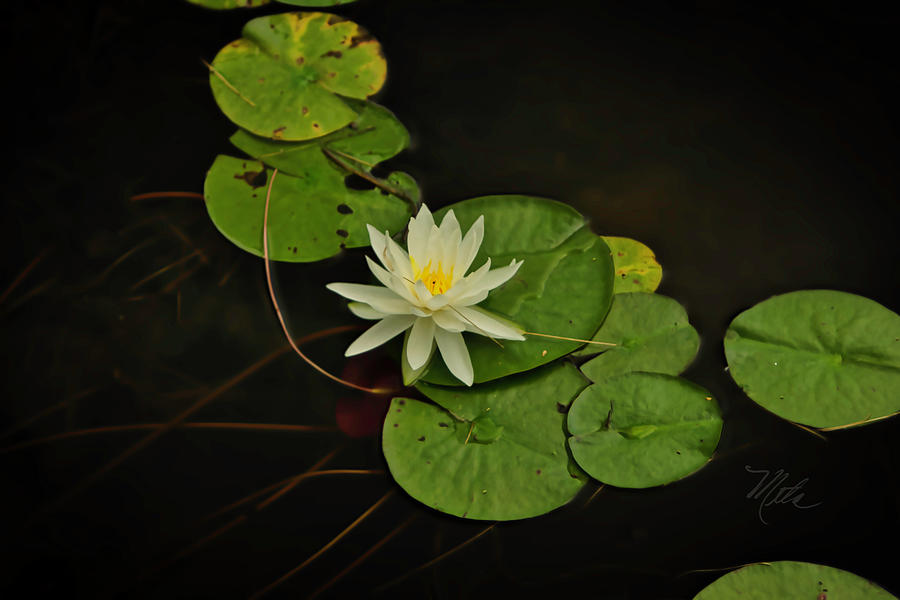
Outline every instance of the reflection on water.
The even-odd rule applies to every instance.
[[[490,523],[460,521],[423,508],[398,489],[384,469],[378,436],[348,436],[345,422],[366,423],[379,409],[317,375],[287,350],[267,295],[261,261],[234,248],[214,230],[199,198],[127,199],[149,191],[200,191],[203,175],[233,129],[215,109],[199,61],[236,36],[247,14],[219,14],[147,0],[124,4],[101,1],[53,9],[14,8],[13,37],[33,49],[16,63],[15,161],[8,179],[5,265],[0,316],[6,368],[0,446],[6,494],[3,526],[5,588],[139,596],[248,596],[293,571],[364,514],[370,514],[334,545],[276,588],[284,593],[351,595],[372,592],[437,597],[593,589],[609,597],[690,598],[717,574],[684,572],[787,557],[832,564],[900,589],[889,555],[877,554],[875,541],[897,534],[897,422],[887,422],[820,440],[759,410],[727,377],[719,339],[733,315],[775,292],[830,286],[861,294],[897,310],[900,296],[886,266],[896,262],[896,132],[882,73],[895,68],[874,35],[839,50],[820,41],[853,15],[819,14],[813,24],[788,12],[745,15],[706,9],[560,15],[537,3],[511,11],[508,3],[368,1],[343,11],[378,35],[388,56],[390,80],[380,98],[411,130],[417,146],[391,163],[417,176],[432,208],[475,195],[514,192],[555,197],[589,215],[596,233],[635,237],[651,246],[665,269],[661,291],[684,303],[704,342],[687,376],[712,391],[725,409],[726,429],[715,460],[697,475],[665,488],[639,491],[587,488],[570,505],[542,518],[498,525],[456,553],[395,583],[421,565],[486,530]],[[323,284],[366,278],[361,251],[311,265],[280,265],[275,271],[281,305],[296,336],[356,322]],[[808,493],[822,505],[804,512],[772,506],[763,527],[747,498],[747,464],[809,478]],[[329,371],[340,374],[352,331],[304,346]],[[67,437],[14,447],[65,432]],[[342,472],[303,477],[310,469]],[[182,415],[180,426],[158,427]],[[382,377],[382,362],[367,367]]]

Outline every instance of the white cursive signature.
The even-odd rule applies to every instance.
[[[745,465],[745,470],[750,473],[763,475],[759,482],[747,495],[748,499],[760,500],[758,515],[762,524],[768,524],[763,515],[763,509],[774,504],[790,504],[799,509],[806,509],[818,506],[823,502],[807,505],[800,504],[805,494],[799,491],[808,482],[808,478],[803,479],[793,486],[778,486],[791,476],[780,468],[770,479],[771,471],[766,469],[754,469],[749,465]]]

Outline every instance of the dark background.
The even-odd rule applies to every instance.
[[[743,395],[726,373],[721,338],[734,315],[775,293],[829,287],[860,294],[898,310],[897,97],[896,18],[850,3],[800,3],[778,8],[735,8],[713,3],[629,3],[629,7],[535,2],[369,0],[336,10],[367,27],[381,42],[388,60],[389,81],[378,97],[410,129],[415,146],[389,163],[416,176],[432,209],[476,195],[516,192],[557,198],[588,214],[597,233],[634,237],[652,247],[665,270],[660,292],[682,301],[702,339],[700,354],[685,376],[711,390],[724,410],[725,428],[716,459],[696,475],[664,488],[641,491],[606,489],[585,507],[596,486],[550,516],[499,525],[464,550],[379,594],[439,598],[586,593],[599,598],[690,598],[722,573],[693,571],[784,559],[818,562],[855,572],[900,594],[895,550],[900,512],[898,420],[829,434],[826,442],[766,412]],[[4,183],[2,290],[38,256],[33,268],[0,302],[0,340],[6,367],[0,414],[0,448],[64,431],[167,420],[284,343],[267,298],[261,261],[242,253],[217,234],[199,199],[128,200],[136,192],[202,190],[203,176],[217,153],[239,154],[226,141],[234,128],[214,105],[203,65],[253,17],[290,7],[216,13],[173,0],[71,0],[6,6],[5,96],[9,158]],[[337,597],[364,596],[485,528],[429,511],[403,494],[387,474],[340,476],[306,481],[264,511],[245,511],[246,521],[173,562],[179,553],[229,521],[202,519],[216,509],[307,468],[337,447],[330,468],[384,469],[377,437],[349,441],[339,432],[180,431],[168,433],[81,490],[78,484],[147,432],[88,435],[0,453],[3,487],[1,587],[11,598],[51,593],[79,597],[247,597],[301,563],[391,488],[396,495],[327,553],[277,589],[275,596],[300,597],[327,583],[412,514],[419,518],[325,592]],[[349,395],[286,354],[208,404],[193,420],[334,425],[334,399]],[[322,284],[362,276],[359,251],[320,264],[278,267],[279,292],[297,335],[354,321]],[[747,493],[758,481],[744,466],[790,472],[790,485],[807,478],[804,502],[818,507],[771,506],[764,525]],[[308,346],[323,365],[339,373],[350,334]],[[175,261],[176,265],[144,283],[140,280]]]

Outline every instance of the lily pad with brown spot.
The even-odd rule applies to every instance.
[[[615,268],[615,293],[640,292],[654,292],[661,282],[662,274],[662,269],[651,249],[639,241],[624,237],[602,236],[610,249]]]
[[[695,595],[694,600],[763,600],[786,599],[834,600],[896,600],[895,596],[879,586],[855,574],[835,568],[817,564],[791,561],[775,561],[777,562],[751,564],[727,573]]]
[[[216,102],[233,122],[257,135],[274,139],[293,141],[312,139],[340,129],[353,121],[358,114],[341,97],[363,99],[377,92],[386,78],[386,64],[379,44],[359,25],[334,15],[314,12],[277,14],[253,19],[244,26],[242,38],[225,46],[211,64],[210,82]]]
[[[337,6],[354,2],[357,0],[275,0],[278,2],[289,5],[304,7],[320,7]]]
[[[238,8],[253,8],[267,4],[272,0],[188,0],[189,3],[213,10],[228,10]]]
[[[411,207],[407,201],[377,189],[365,190],[349,189],[344,182],[346,173],[335,165],[326,164],[320,168],[311,168],[304,178],[278,173],[272,186],[268,225],[270,258],[277,261],[296,262],[311,262],[335,255],[343,249],[370,245],[366,225],[371,224],[381,230],[400,231],[409,219]],[[262,234],[266,191],[273,170],[258,161],[219,155],[209,171],[204,186],[204,195],[208,211],[213,222],[223,235],[239,247],[258,256],[263,256]],[[418,193],[413,179],[404,173],[394,172],[387,179],[388,183],[408,194]]]
[[[285,142],[257,136],[243,129],[236,132],[230,139],[234,145],[256,159],[291,175],[304,176],[314,167],[320,168],[327,163],[335,164],[335,160],[342,160],[344,164],[368,173],[375,165],[396,155],[409,146],[409,133],[389,110],[372,102],[346,99],[347,104],[359,115],[349,125],[331,134],[303,142]]]

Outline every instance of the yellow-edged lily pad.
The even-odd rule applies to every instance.
[[[386,63],[379,43],[359,25],[335,15],[313,12],[277,14],[253,19],[244,26],[242,38],[227,45],[217,55],[210,68],[210,83],[216,101],[225,114],[238,125],[257,135],[278,140],[299,141],[326,135],[351,123],[358,115],[341,97],[363,99],[377,92],[386,78]]]

